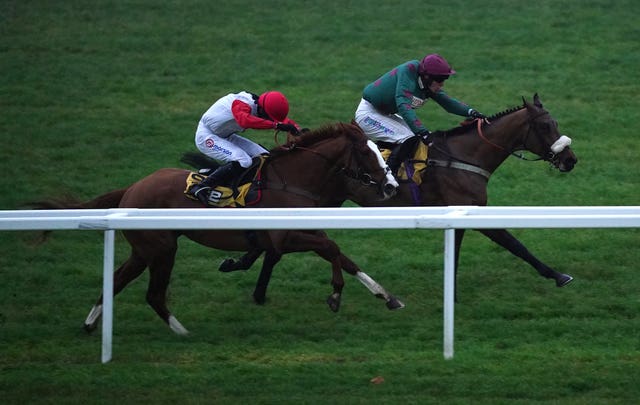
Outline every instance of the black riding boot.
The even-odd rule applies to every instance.
[[[199,183],[195,185],[191,188],[190,193],[194,196],[206,206],[209,196],[210,191],[215,187],[224,183],[230,180],[235,176],[238,175],[243,168],[239,163],[234,161],[235,162],[230,162],[218,167],[215,171],[205,178]]]
[[[397,175],[397,172],[402,162],[408,158],[410,154],[414,149],[416,145],[420,138],[416,136],[409,138],[402,143],[396,146],[391,153],[387,161],[387,164],[390,169],[391,173],[395,176]]]

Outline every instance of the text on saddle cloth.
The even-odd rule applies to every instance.
[[[258,162],[245,172],[240,180],[243,184],[233,187],[226,185],[218,185],[209,192],[208,207],[227,208],[239,208],[254,205],[260,201],[262,195],[261,170],[267,158],[261,155]],[[198,200],[189,192],[193,186],[201,182],[207,175],[200,173],[191,172],[187,178],[184,193],[189,199]],[[252,177],[248,176],[253,173]]]

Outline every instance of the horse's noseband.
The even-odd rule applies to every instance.
[[[565,148],[571,144],[571,139],[563,134],[559,139],[549,146],[549,150],[537,159],[527,159],[521,155],[513,154],[517,157],[524,160],[543,160],[549,162],[555,166],[557,165],[559,158],[558,154],[562,152]],[[527,133],[523,141],[523,147],[528,150],[526,143],[530,133],[533,131],[535,136],[540,137],[535,129],[537,125],[536,121],[538,118],[550,114],[546,110],[527,120],[529,121],[529,127]]]
[[[342,167],[341,172],[347,177],[358,181],[365,186],[372,186],[378,184],[369,173],[363,172],[357,172],[353,170],[346,167]]]

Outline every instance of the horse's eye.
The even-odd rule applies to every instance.
[[[544,123],[539,124],[539,127],[541,131],[547,133],[545,132],[550,132],[550,127],[549,123],[544,122]]]

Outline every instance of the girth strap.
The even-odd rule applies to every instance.
[[[435,167],[439,167],[452,168],[469,171],[480,175],[484,177],[488,180],[492,174],[490,172],[479,167],[469,164],[460,162],[452,161],[447,161],[431,159],[427,159],[427,166]]]
[[[320,200],[319,196],[305,190],[301,188],[289,185],[283,182],[278,182],[271,181],[267,182],[263,182],[262,185],[263,185],[262,190],[273,190],[286,192],[304,197],[313,201],[316,202]]]

